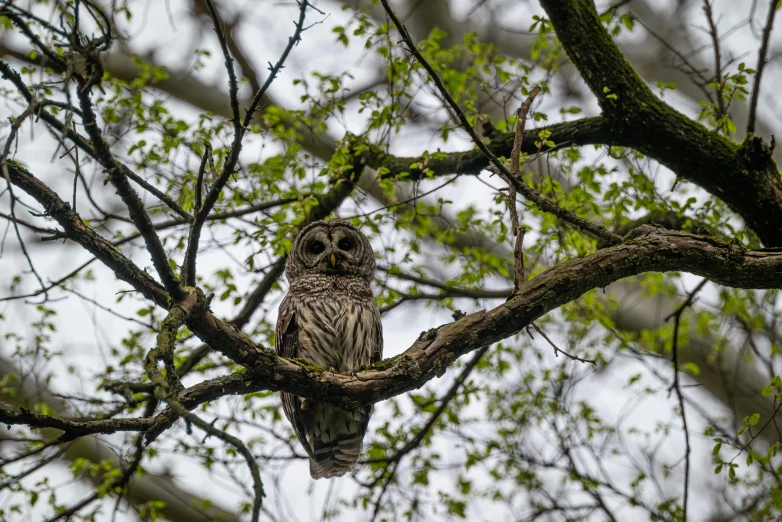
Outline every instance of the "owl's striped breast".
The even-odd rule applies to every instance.
[[[377,351],[382,345],[382,337],[378,339],[380,331],[380,315],[368,283],[360,278],[350,277],[328,277],[318,274],[300,277],[292,284],[288,296],[295,310],[298,332],[299,356],[307,359],[318,365],[341,372],[353,371],[370,364],[373,350]]]

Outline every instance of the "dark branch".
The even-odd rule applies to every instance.
[[[253,507],[251,517],[251,522],[256,522],[259,520],[260,510],[262,506],[262,500],[265,496],[263,485],[260,475],[260,469],[255,458],[245,444],[239,439],[222,430],[217,429],[211,424],[206,422],[188,411],[177,404],[175,408],[179,414],[183,416],[208,434],[208,436],[214,436],[232,446],[240,453],[245,460],[251,472],[254,486],[254,494]]]
[[[241,134],[241,120],[238,97],[238,84],[233,65],[233,59],[231,56],[223,29],[223,24],[218,15],[212,0],[206,0],[206,5],[213,23],[213,27],[216,34],[224,57],[226,70],[228,74],[229,82],[229,96],[232,113],[231,121],[233,122],[235,136]]]
[[[87,139],[59,120],[52,114],[42,109],[48,105],[60,106],[59,104],[45,100],[41,101],[36,101],[18,73],[4,61],[0,59],[0,74],[3,78],[12,82],[29,105],[36,104],[36,116],[58,131],[63,136],[71,140],[82,150],[94,159],[98,159],[97,154]],[[116,162],[121,168],[125,175],[146,190],[152,194],[187,221],[191,221],[192,217],[178,204],[174,200],[139,176],[123,164]],[[82,112],[74,107],[68,106],[66,110],[72,111],[83,117]]]
[[[240,119],[237,93],[238,88],[227,42],[221,28],[219,17],[211,0],[206,1],[225,58],[225,62],[229,77],[229,91],[233,115],[234,135],[230,152],[225,160],[220,174],[210,189],[202,205],[198,210],[193,221],[189,238],[186,269],[186,275],[194,284],[196,272],[196,256],[202,227],[218,199],[221,192],[230,178],[234,173],[238,163],[244,137],[246,130],[250,124],[258,104],[283,66],[292,49],[299,41],[303,27],[306,10],[309,5],[307,0],[300,0],[300,13],[294,34],[289,40],[288,44],[276,64],[271,67],[270,74],[251,102],[243,123]]]
[[[34,428],[51,428],[63,431],[59,438],[60,442],[72,440],[87,435],[99,433],[105,434],[130,431],[143,431],[152,425],[152,419],[146,417],[136,418],[78,420],[62,418],[34,413],[28,410],[22,410],[18,412],[0,408],[0,424],[13,425],[23,424]]]
[[[156,271],[167,291],[177,298],[181,298],[181,293],[179,281],[173,271],[164,248],[140,197],[130,184],[125,170],[115,159],[103,137],[98,125],[90,94],[91,85],[82,81],[77,91],[81,109],[84,115],[82,120],[94,152],[94,156],[101,165],[107,170],[108,178],[117,191],[127,208],[130,216],[144,240]]]
[[[653,95],[645,83],[630,66],[602,25],[591,0],[541,0],[559,38],[571,60],[597,98],[612,129],[610,144],[630,147],[656,159],[684,179],[694,182],[726,203],[745,220],[749,228],[756,232],[766,246],[782,246],[782,229],[775,224],[782,222],[782,179],[767,147],[757,138],[750,137],[740,147],[726,138],[708,130],[675,110]]]
[[[726,101],[724,96],[725,84],[722,77],[722,67],[720,38],[714,17],[710,0],[704,0],[704,4],[703,9],[709,25],[709,34],[711,38],[714,55],[715,67],[713,81],[716,85],[715,89],[718,111],[716,118],[718,126],[717,130],[723,129],[724,125],[722,121],[726,114]]]
[[[763,72],[767,63],[766,59],[768,50],[768,45],[773,28],[775,16],[777,10],[778,0],[771,0],[767,17],[766,24],[763,31],[762,42],[761,46],[758,52],[758,59],[751,97],[749,114],[747,128],[747,134],[753,134],[755,129],[756,112],[759,99],[760,90]]]
[[[705,286],[708,282],[708,279],[703,279],[688,296],[684,303],[675,311],[670,316],[666,317],[666,321],[674,317],[675,322],[672,343],[672,353],[674,369],[674,380],[670,390],[675,390],[677,398],[679,404],[685,438],[685,472],[683,488],[683,520],[687,521],[689,490],[690,460],[691,447],[690,446],[690,437],[685,410],[685,404],[679,378],[679,369],[678,338],[682,314],[692,304],[695,297]]]

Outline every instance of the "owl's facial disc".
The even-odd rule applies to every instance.
[[[352,231],[339,227],[334,227],[326,233],[320,230],[306,238],[305,246],[309,259],[309,267],[327,273],[350,274],[355,272],[354,266],[360,261],[356,259],[357,249],[356,241],[352,236]]]
[[[330,275],[356,276],[370,281],[374,274],[375,265],[371,247],[360,231],[349,225],[341,222],[317,222],[308,226],[296,240],[294,246],[297,257],[291,257],[286,265],[286,272],[289,277],[295,278],[307,273],[317,273]]]

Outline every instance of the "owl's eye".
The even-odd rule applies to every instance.
[[[354,248],[354,244],[350,239],[346,238],[341,238],[343,239],[340,239],[337,245],[339,249],[345,251],[349,251],[353,249]]]
[[[316,240],[309,243],[308,248],[309,252],[313,254],[317,254],[322,253],[325,249],[325,245],[321,242]]]

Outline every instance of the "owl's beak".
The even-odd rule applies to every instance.
[[[336,257],[334,253],[333,252],[330,256],[330,263],[333,269],[334,268],[336,267]]]

